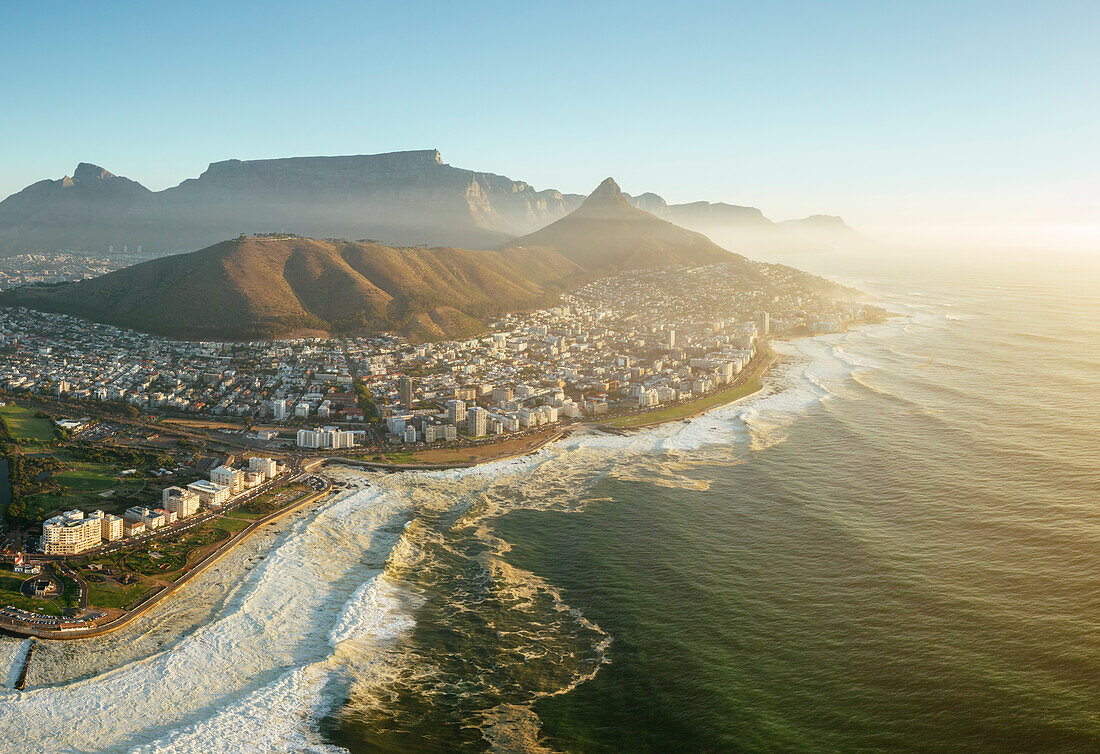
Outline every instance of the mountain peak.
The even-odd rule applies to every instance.
[[[627,201],[620,188],[613,178],[608,177],[589,195],[586,201],[620,201],[627,204]]]
[[[73,181],[95,181],[117,177],[103,168],[93,164],[82,162],[78,165],[72,177]]]
[[[629,215],[634,209],[629,200],[614,180],[609,177],[602,182],[583,202],[577,211],[583,217],[598,217],[605,218],[613,216],[620,217],[625,213]]]

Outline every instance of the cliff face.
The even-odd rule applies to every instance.
[[[457,245],[485,249],[559,219],[578,205],[581,197],[566,197],[554,190],[537,191],[525,183],[502,176],[456,168],[443,163],[437,150],[425,150],[375,155],[295,158],[250,161],[230,160],[213,163],[200,176],[161,192],[152,192],[137,183],[82,162],[72,177],[38,182],[0,203],[0,253],[32,249],[78,249],[103,254],[110,245],[173,252],[198,248],[241,233],[280,231],[320,237],[367,238],[398,245]]]
[[[160,192],[151,192],[139,183],[82,162],[69,178],[40,181],[0,202],[0,254],[32,250],[77,250],[103,255],[111,246],[167,253],[195,250],[241,234],[283,232],[318,238],[370,239],[394,246],[456,246],[487,249],[553,224],[580,207],[586,197],[552,190],[537,191],[526,183],[495,174],[462,169],[445,164],[436,149],[369,155],[213,162],[200,176]],[[649,192],[635,197],[620,194],[631,207],[711,236],[730,248],[744,250],[807,244],[810,239],[851,240],[834,226],[810,221],[781,229],[754,208],[703,202],[669,206],[661,196]]]

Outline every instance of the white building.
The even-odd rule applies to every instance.
[[[332,449],[349,448],[357,445],[354,432],[339,429],[333,425],[312,430],[306,429],[299,430],[297,437],[297,445],[304,448],[319,449]]]
[[[188,485],[187,489],[197,494],[202,504],[211,507],[219,507],[225,504],[230,498],[231,494],[228,487],[206,480],[200,479]]]
[[[273,479],[277,474],[277,462],[269,458],[253,457],[249,459],[249,470],[261,474],[265,480]]]
[[[138,506],[134,506],[125,510],[125,516],[129,519],[135,521],[141,521],[149,531],[163,527],[169,523],[168,518],[159,510],[152,510],[146,507]]]
[[[68,555],[79,553],[99,546],[102,541],[103,524],[98,517],[85,518],[83,511],[71,510],[46,520],[43,524],[42,551],[47,554]]]
[[[239,494],[244,488],[244,477],[241,470],[225,465],[221,465],[210,471],[210,481],[216,484],[228,487],[231,495]]]
[[[302,402],[297,404],[295,408],[295,416],[302,418],[308,418],[310,414],[310,404],[306,402]]]
[[[162,494],[162,507],[175,514],[178,519],[186,518],[197,513],[200,508],[200,500],[198,495],[193,491],[174,486],[163,489]]]
[[[275,419],[281,421],[286,419],[289,415],[288,404],[285,399],[280,399],[273,402],[273,415]]]

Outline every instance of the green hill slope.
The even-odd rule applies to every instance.
[[[58,286],[22,288],[0,295],[0,304],[64,313],[166,336],[199,339],[255,339],[286,336],[307,330],[348,331],[406,330],[419,339],[467,335],[487,317],[505,311],[539,305],[560,283],[581,272],[576,265],[550,251],[476,251],[448,248],[394,248],[377,245],[294,238],[247,238],[224,242],[193,253],[160,258],[90,280]]]

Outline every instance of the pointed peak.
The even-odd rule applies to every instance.
[[[103,168],[93,164],[81,162],[77,167],[72,177],[74,181],[95,181],[117,177]]]
[[[589,198],[612,198],[624,196],[620,188],[613,178],[608,177],[590,194]]]
[[[606,206],[620,206],[629,207],[630,205],[628,200],[618,185],[613,179],[609,177],[602,182],[586,199],[583,203],[581,207]]]

